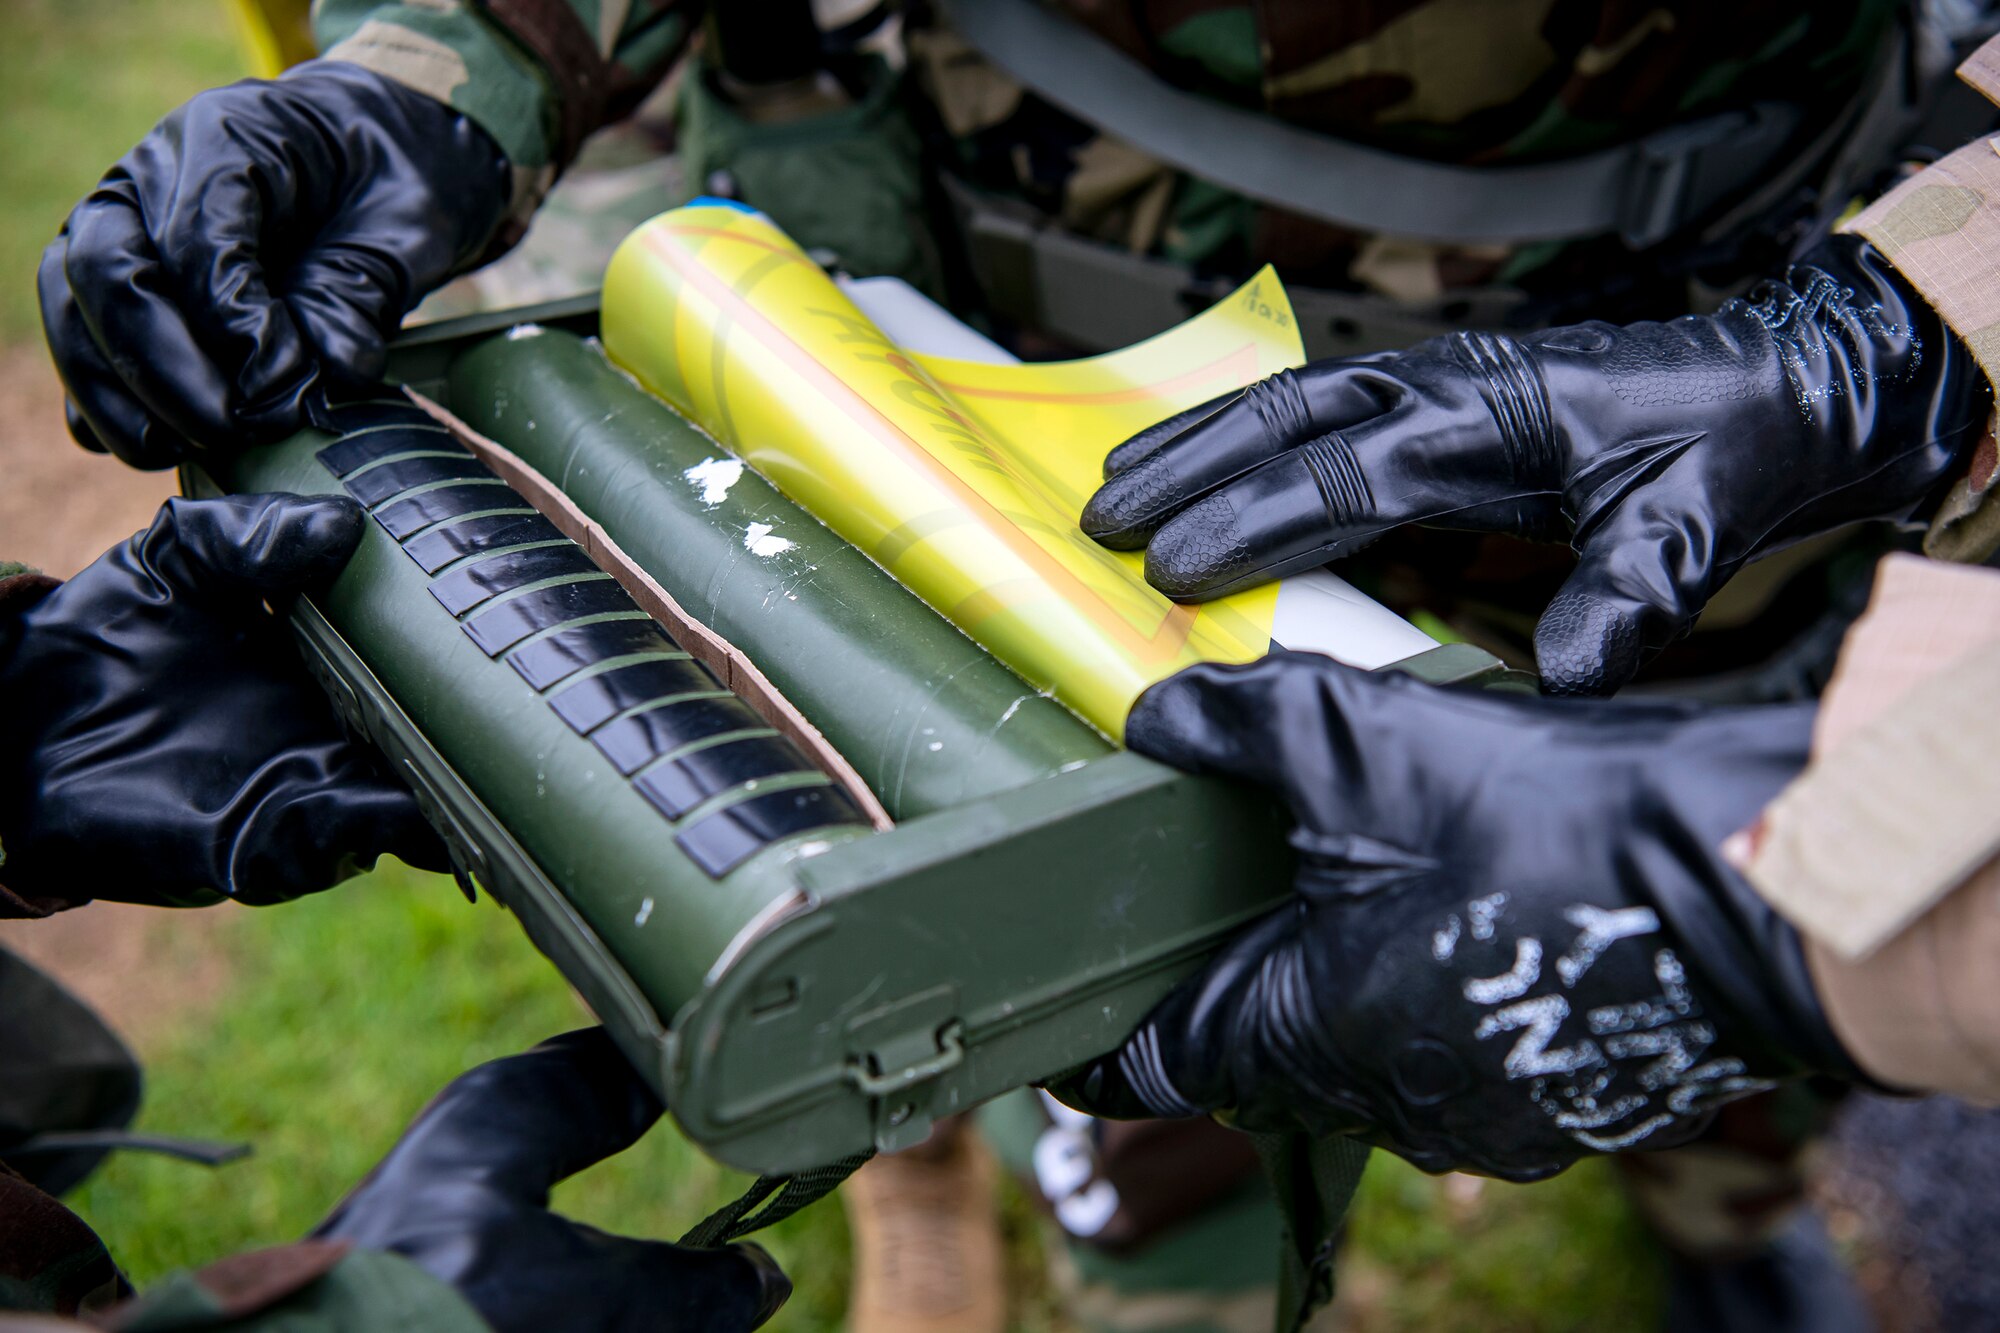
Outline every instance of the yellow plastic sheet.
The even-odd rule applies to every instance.
[[[1140,554],[1107,552],[1078,531],[1077,520],[1111,447],[1165,416],[1304,360],[1289,301],[1269,268],[1213,309],[1148,342],[1098,357],[1056,364],[994,365],[916,355],[893,344],[768,218],[733,207],[698,204],[659,216],[627,238],[610,264],[603,297],[602,338],[609,356],[1033,684],[1116,738],[1131,703],[1146,686],[1198,660],[1249,661],[1269,650],[1277,592],[1272,585],[1197,606],[1175,604],[1144,583]]]
[[[242,46],[249,59],[251,73],[257,78],[276,78],[288,68],[314,57],[317,53],[310,22],[310,0],[228,0],[228,6]]]

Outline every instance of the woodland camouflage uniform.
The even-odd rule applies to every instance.
[[[508,0],[492,5],[319,0],[315,22],[327,54],[368,65],[458,107],[492,133],[516,167],[518,218],[526,218],[589,129],[634,107],[647,90],[674,71],[681,173],[667,181],[628,173],[614,190],[666,207],[723,182],[858,277],[889,271],[936,292],[935,245],[895,234],[949,228],[917,165],[919,136],[969,184],[1029,203],[1077,234],[1231,278],[1273,261],[1292,282],[1414,300],[1502,285],[1541,294],[1541,321],[1686,313],[1691,275],[1673,266],[1635,266],[1616,239],[1503,246],[1442,246],[1356,232],[1265,206],[1175,171],[1033,96],[933,21],[862,49],[888,51],[890,68],[853,72],[859,95],[783,125],[720,99],[700,51],[681,63],[702,6],[669,0]],[[1175,84],[1360,144],[1443,162],[1514,164],[1569,157],[1741,103],[1793,102],[1821,121],[1852,101],[1897,11],[1893,0],[1771,1],[1673,6],[1580,0],[1488,5],[1480,0],[1381,0],[1336,6],[1172,0],[1129,6],[1072,0],[1063,7]],[[574,15],[565,71],[553,75],[501,26],[554,28],[553,10]],[[588,287],[635,207],[616,207],[581,267]],[[1752,249],[1722,262],[1724,283],[1776,267],[1783,252]],[[1695,300],[1715,304],[1716,256],[1707,253]],[[588,210],[556,199],[557,213],[583,219]]]

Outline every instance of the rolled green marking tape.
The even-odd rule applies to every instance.
[[[485,340],[467,350],[449,370],[449,405],[454,413],[550,479],[691,613],[745,653],[829,739],[898,820],[943,809],[1029,783],[1111,752],[1110,744],[1056,702],[1041,695],[855,549],[817,522],[699,430],[609,364],[594,344],[554,329]]]

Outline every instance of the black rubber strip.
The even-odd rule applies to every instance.
[[[552,586],[515,596],[477,614],[462,625],[466,633],[490,657],[494,657],[535,632],[589,615],[636,609],[633,601],[609,576]]]
[[[376,519],[399,542],[435,522],[488,509],[503,508],[518,500],[517,494],[497,481],[475,480],[424,492],[392,503],[374,512]]]
[[[781,839],[820,827],[861,822],[860,814],[846,794],[832,785],[792,789],[756,796],[712,814],[677,834],[675,841],[711,878],[720,878],[757,851]]]
[[[561,539],[563,534],[544,517],[536,513],[488,514],[439,525],[405,543],[402,549],[427,573],[433,574],[463,556],[501,547]]]
[[[646,651],[675,651],[678,647],[657,623],[649,618],[595,622],[562,630],[529,644],[507,657],[510,665],[534,688],[541,690],[560,682],[586,666],[615,657]]]
[[[445,457],[421,456],[393,459],[349,477],[343,484],[350,495],[371,509],[414,487],[444,481],[495,477],[482,462],[466,454]]]
[[[707,747],[648,769],[633,785],[667,818],[677,820],[709,797],[752,780],[812,769],[789,741],[779,737],[752,737]]]
[[[762,728],[765,723],[739,698],[693,699],[631,714],[592,731],[590,738],[622,774],[628,777],[651,760],[694,742],[724,733]]]
[[[557,576],[595,572],[596,567],[578,545],[568,543],[558,546],[540,547],[488,556],[460,567],[429,585],[432,596],[455,616],[460,616],[502,593]]]
[[[372,431],[366,434],[348,436],[319,450],[315,457],[337,477],[344,478],[370,462],[396,455],[420,451],[455,450],[471,457],[443,428],[429,423]]]
[[[550,697],[551,707],[578,733],[588,733],[625,710],[656,699],[723,688],[704,666],[687,658],[649,660],[606,671],[566,687]]]
[[[386,401],[360,402],[322,407],[311,414],[312,424],[320,429],[342,435],[384,426],[404,424],[429,426],[443,429],[435,419],[407,399]]]

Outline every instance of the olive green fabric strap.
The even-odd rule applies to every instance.
[[[1089,349],[1112,350],[1149,338],[1228,295],[1236,282],[1191,272],[1187,266],[1069,232],[1031,206],[991,195],[945,173],[938,180],[958,228],[966,259],[987,306],[1000,315]],[[1400,348],[1466,327],[1505,327],[1517,323],[1526,298],[1519,291],[1497,286],[1446,289],[1432,301],[1406,302],[1375,293],[1322,289],[1288,282],[1285,288],[1310,360]]]
[[[1340,1230],[1370,1153],[1367,1145],[1346,1137],[1314,1138],[1301,1133],[1271,1133],[1250,1135],[1277,1197],[1282,1224],[1277,1333],[1297,1333],[1317,1310],[1331,1302],[1334,1294],[1334,1262]]]
[[[480,0],[479,8],[529,52],[556,88],[558,117],[558,169],[573,161],[584,139],[602,123],[611,85],[611,66],[575,7],[563,0]]]
[[[234,1333],[491,1333],[490,1327],[461,1294],[398,1254],[370,1251],[341,1252],[345,1248],[313,1241],[274,1250],[231,1257],[198,1272],[171,1274],[99,1323],[117,1333],[192,1333],[196,1330],[226,1329]]]
[[[697,1248],[713,1248],[725,1245],[782,1220],[827,1195],[874,1155],[872,1151],[857,1154],[820,1168],[791,1175],[759,1177],[740,1197],[714,1212],[679,1239],[681,1245]]]
[[[1563,160],[1515,166],[1468,167],[1422,160],[1340,140],[1173,87],[1082,27],[1032,0],[947,0],[943,6],[957,32],[996,66],[1044,99],[1170,165],[1254,200],[1341,226],[1448,243],[1522,242],[1619,233],[1634,247],[1655,244],[1769,173],[1802,127],[1800,108],[1773,102],[1675,125],[1623,145]]]

